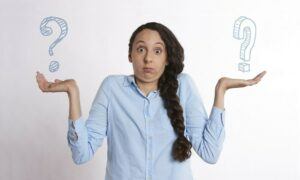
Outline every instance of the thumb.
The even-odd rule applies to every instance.
[[[55,83],[62,82],[62,80],[56,79],[55,78]]]

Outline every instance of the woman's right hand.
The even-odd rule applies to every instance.
[[[69,93],[72,90],[76,88],[77,88],[76,81],[73,79],[68,79],[63,81],[56,78],[54,82],[50,82],[45,78],[43,74],[38,71],[37,72],[36,78],[39,88],[40,88],[42,92],[65,92]]]

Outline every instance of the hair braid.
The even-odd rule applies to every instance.
[[[173,156],[175,160],[177,160],[181,162],[187,159],[191,156],[191,149],[192,145],[191,144],[186,138],[184,135],[185,125],[184,126],[183,110],[180,104],[180,100],[176,93],[178,86],[177,74],[174,73],[170,70],[166,70],[161,77],[159,83],[160,95],[162,98],[164,103],[164,107],[166,108],[169,119],[170,118],[172,126],[173,126],[174,130],[178,137],[177,138],[173,144],[172,151],[172,156]]]

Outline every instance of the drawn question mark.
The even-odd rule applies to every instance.
[[[40,30],[41,34],[45,36],[49,36],[53,33],[53,29],[51,27],[47,26],[48,22],[52,21],[56,22],[59,26],[61,31],[59,37],[49,46],[49,50],[48,51],[50,56],[53,56],[53,50],[56,45],[66,36],[68,31],[68,27],[66,22],[64,19],[52,16],[51,16],[43,19],[40,25]],[[57,61],[51,61],[49,65],[49,70],[50,72],[54,72],[58,70],[59,68],[59,62]]]
[[[256,36],[256,26],[254,21],[249,18],[245,17],[246,16],[241,16],[234,22],[233,35],[233,37],[239,40],[244,39],[244,40],[241,45],[240,50],[240,59],[244,61],[243,63],[239,63],[238,66],[238,70],[244,72],[249,72],[250,70],[250,64],[244,62],[246,61],[250,61],[251,51],[254,45]]]

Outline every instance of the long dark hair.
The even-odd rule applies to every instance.
[[[130,57],[134,40],[137,34],[144,29],[148,29],[157,31],[164,42],[166,46],[167,54],[167,58],[168,64],[165,69],[158,82],[158,88],[169,118],[176,134],[177,134],[177,138],[174,142],[172,148],[172,155],[175,160],[181,162],[187,159],[191,156],[191,149],[192,145],[184,135],[185,125],[184,126],[183,110],[180,104],[180,100],[176,93],[178,88],[177,75],[181,73],[184,67],[183,60],[184,62],[184,50],[175,36],[167,27],[160,23],[154,22],[149,22],[138,27],[133,33],[130,39],[129,46],[129,55]]]

